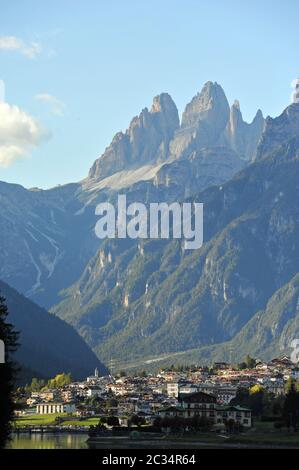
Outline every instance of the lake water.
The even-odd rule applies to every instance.
[[[60,433],[55,434],[47,433],[42,434],[40,433],[23,433],[18,434],[14,434],[12,439],[6,448],[15,449],[88,449],[87,441],[88,437],[87,433]],[[91,448],[102,449],[180,449],[219,448],[223,447],[240,448],[254,448],[259,447],[255,445],[219,442],[218,444],[197,441],[185,442],[179,442],[172,440],[158,441],[160,440],[144,441],[135,441],[120,437],[114,437],[101,440],[95,444],[91,444]],[[271,448],[276,447],[271,445],[265,446],[261,445],[262,448]]]
[[[89,449],[88,443],[87,445],[88,433],[35,433],[20,433],[18,434],[13,434],[12,439],[8,444],[6,448],[17,449]],[[153,440],[151,441],[137,441],[131,440],[125,437],[113,437],[109,438],[101,439],[90,447],[98,449],[182,449],[187,449],[193,445],[194,446],[194,443],[182,442]],[[199,443],[195,447],[206,447],[203,443]]]
[[[31,433],[33,434],[23,433],[25,434],[19,433],[21,434],[15,434],[12,436],[12,440],[8,443],[7,448],[18,449],[84,449],[88,448],[86,442],[88,438],[88,434],[84,433],[81,434],[77,433],[72,434],[66,433],[56,434],[46,433],[42,434],[38,433]]]
[[[89,447],[87,443],[88,435],[87,433],[36,433],[21,433],[12,435],[12,440],[8,443],[7,448],[16,449],[88,449]],[[102,449],[127,449],[136,448],[140,449],[155,448],[161,449],[182,448],[187,448],[189,443],[181,443],[155,440],[149,441],[139,441],[129,440],[125,437],[104,438],[95,444],[91,445],[91,448]]]
[[[8,443],[7,448],[16,449],[88,449],[89,447],[87,443],[88,435],[87,433],[52,433],[21,433],[12,435],[12,440]],[[106,438],[99,441],[95,444],[91,444],[91,448],[102,449],[174,449],[181,448],[185,449],[190,447],[190,443],[184,442],[162,441],[158,440],[146,441],[137,441],[131,440],[125,437],[113,437],[111,438]],[[198,447],[202,447],[202,444],[195,446]]]

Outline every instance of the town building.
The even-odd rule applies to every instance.
[[[199,385],[196,384],[191,382],[186,382],[186,380],[179,380],[179,381],[167,383],[167,394],[169,397],[178,398],[180,394],[183,394],[194,393],[198,391]]]
[[[162,408],[157,411],[157,415],[162,418],[168,417],[172,418],[177,417],[184,417],[184,411],[182,407],[178,407],[171,406],[163,408]]]
[[[76,408],[74,404],[72,403],[64,403],[60,402],[54,403],[48,403],[44,402],[46,403],[38,403],[36,406],[36,413],[39,414],[50,414],[67,413],[71,413],[75,412]]]
[[[97,367],[94,372],[94,375],[90,376],[86,378],[86,382],[89,384],[97,384],[101,381],[101,377],[99,376],[99,372]]]
[[[236,397],[237,389],[237,387],[233,386],[228,387],[224,386],[218,386],[216,390],[217,402],[221,404],[229,404],[233,398],[234,399]]]
[[[196,416],[210,418],[215,418],[216,397],[212,395],[201,392],[196,392],[191,394],[184,394],[179,396],[179,401],[180,405],[184,411],[183,417],[187,418],[191,418]]]
[[[216,417],[215,421],[217,424],[232,421],[245,427],[248,428],[252,426],[251,410],[240,406],[225,406],[221,407],[216,407]]]
[[[179,395],[179,383],[177,382],[169,382],[171,383],[167,383],[167,394],[170,398],[171,397],[177,398]]]
[[[252,424],[251,410],[247,408],[239,406],[222,406],[217,404],[216,397],[202,392],[196,392],[196,393],[180,395],[179,398],[179,402],[178,406],[172,406],[161,408],[157,413],[161,418],[170,417],[194,418],[195,417],[206,418],[215,424],[226,424],[230,422],[234,424],[242,425],[243,427],[250,428]]]

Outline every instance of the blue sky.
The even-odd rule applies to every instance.
[[[23,141],[27,134],[23,129],[20,147],[4,147],[6,167],[0,166],[0,180],[45,188],[82,179],[93,162],[103,151],[117,131],[126,129],[132,117],[151,104],[153,96],[165,91],[171,94],[181,114],[185,105],[207,80],[216,81],[222,85],[230,102],[239,98],[244,118],[251,120],[259,106],[266,115],[276,116],[289,104],[291,94],[290,81],[299,75],[299,4],[298,0],[252,0],[248,1],[226,0],[108,0],[53,0],[49,1],[29,0],[0,0],[0,78],[5,82],[7,107],[3,108],[3,113],[10,113],[10,123],[20,120],[20,112],[25,113],[22,119],[31,130],[28,142]],[[6,137],[0,129],[0,141]],[[32,117],[37,127],[32,130]]]

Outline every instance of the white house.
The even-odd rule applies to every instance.
[[[247,428],[251,427],[252,423],[251,414],[251,410],[249,409],[238,406],[225,406],[217,405],[217,401],[215,396],[201,392],[196,392],[196,393],[181,395],[179,397],[179,406],[174,407],[172,406],[158,410],[157,414],[161,417],[173,417],[192,418],[197,417],[209,419],[213,424],[224,424],[230,422],[240,424]]]
[[[36,405],[36,413],[39,414],[46,414],[71,413],[75,412],[76,409],[75,404],[71,403],[65,403],[60,402],[56,403],[40,403]]]

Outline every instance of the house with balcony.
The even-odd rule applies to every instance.
[[[175,417],[190,418],[199,417],[208,419],[215,424],[226,424],[229,422],[239,424],[246,428],[250,428],[252,424],[251,410],[240,406],[222,406],[217,404],[217,400],[215,396],[201,392],[198,392],[190,394],[183,394],[179,395],[178,406],[171,406],[159,409],[157,414],[161,417]]]
[[[157,411],[157,415],[162,418],[165,418],[184,417],[184,410],[180,407],[170,406],[168,407],[162,408]]]
[[[251,428],[252,424],[251,410],[247,408],[236,405],[237,406],[224,406],[216,408],[215,417],[215,424],[225,424],[230,421],[241,425],[246,428]]]
[[[213,395],[202,392],[194,392],[196,393],[185,394],[181,394],[178,399],[180,405],[183,410],[183,418],[204,417],[213,420],[215,419],[216,397]]]

